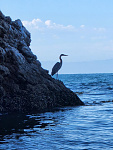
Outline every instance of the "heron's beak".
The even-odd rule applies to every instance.
[[[63,54],[65,55],[63,56],[69,56],[67,55]]]

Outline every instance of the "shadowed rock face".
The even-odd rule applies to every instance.
[[[50,110],[53,108],[61,106],[69,106],[84,105],[84,103],[79,99],[77,95],[64,86],[64,84],[60,81],[54,79],[49,75],[47,70],[44,70],[41,66],[41,64],[37,59],[36,55],[33,54],[29,46],[30,46],[31,39],[30,38],[30,34],[22,24],[20,20],[12,21],[10,17],[5,17],[0,10],[0,112],[28,112],[35,111],[40,112]]]

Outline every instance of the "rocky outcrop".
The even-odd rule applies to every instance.
[[[36,112],[50,110],[53,108],[61,106],[68,106],[83,105],[83,102],[79,99],[77,95],[64,86],[64,84],[60,81],[54,79],[49,75],[47,70],[45,70],[41,67],[41,63],[37,60],[37,56],[33,54],[29,46],[30,46],[31,39],[30,38],[30,34],[22,24],[22,23],[19,19],[15,21],[12,21],[10,17],[5,17],[0,10],[0,112],[25,112],[38,111]]]

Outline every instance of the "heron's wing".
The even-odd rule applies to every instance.
[[[51,74],[52,76],[56,73],[57,73],[60,68],[61,68],[62,64],[59,62],[58,62],[53,66]]]

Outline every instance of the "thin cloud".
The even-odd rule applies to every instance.
[[[107,38],[106,36],[95,36],[90,38],[92,39],[90,40],[103,40]]]
[[[44,23],[39,19],[34,19],[31,21],[22,21],[23,25],[28,28],[36,29],[40,29],[44,28]]]
[[[105,30],[107,29],[103,28],[99,27],[101,28],[93,28],[94,31],[102,32],[107,31]]]
[[[81,25],[80,28],[84,28],[85,26],[86,25]]]
[[[61,24],[57,24],[52,22],[51,20],[47,20],[46,22],[45,20],[45,24],[48,28],[57,29],[66,29],[71,30],[69,29],[74,29],[74,26],[70,25],[65,26]]]
[[[34,19],[31,21],[22,21],[23,25],[28,28],[36,29],[40,30],[45,29],[51,29],[66,30],[74,30],[74,26],[70,25],[68,25],[66,26],[61,24],[57,24],[51,21],[52,20],[46,20],[44,23],[42,20],[38,19]]]
[[[51,26],[52,22],[51,24],[51,20],[46,20],[45,23],[45,25],[50,26]]]

